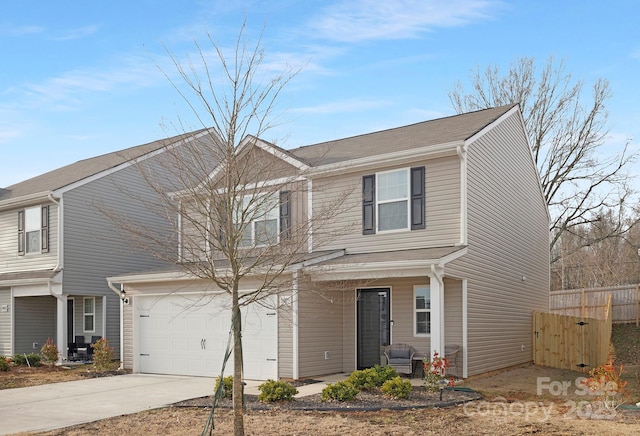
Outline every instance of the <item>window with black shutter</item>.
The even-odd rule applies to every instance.
[[[41,248],[42,252],[49,252],[49,206],[43,206],[41,210]]]
[[[26,211],[22,210],[18,212],[18,255],[25,255],[25,236],[24,232],[25,222],[25,212]]]
[[[363,225],[363,235],[371,234],[375,234],[376,230],[375,217],[375,175],[363,176],[363,215],[362,219]]]
[[[282,240],[289,240],[291,237],[291,191],[280,191],[280,236]]]
[[[424,193],[425,187],[425,167],[417,167],[411,169],[411,230],[424,229],[425,227],[425,197]]]

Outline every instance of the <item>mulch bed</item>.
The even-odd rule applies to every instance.
[[[354,401],[342,402],[337,401],[325,402],[321,401],[321,393],[298,398],[293,400],[273,403],[264,403],[259,401],[257,395],[245,395],[245,406],[247,410],[275,410],[279,409],[294,410],[351,410],[355,411],[402,410],[424,408],[448,407],[470,401],[481,399],[483,395],[468,389],[446,389],[443,393],[443,401],[439,400],[439,392],[431,392],[422,387],[414,387],[408,399],[394,399],[386,397],[378,390],[361,391]],[[210,408],[213,402],[213,395],[174,403],[173,407],[191,407]],[[224,398],[219,401],[217,408],[232,408],[232,401],[228,398]]]

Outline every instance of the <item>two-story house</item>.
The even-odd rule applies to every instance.
[[[264,214],[260,229],[272,226],[274,236],[287,230],[287,226],[307,223],[312,235],[299,260],[282,274],[290,279],[290,288],[279,294],[277,304],[248,306],[243,320],[244,368],[246,379],[301,378],[350,371],[381,363],[381,348],[390,343],[407,343],[424,355],[443,354],[447,345],[455,344],[459,349],[456,366],[463,377],[532,361],[532,311],[548,309],[549,273],[549,216],[528,142],[519,106],[513,105],[473,112],[285,151],[263,141],[252,142],[268,159],[281,160],[284,174],[299,172],[302,187],[294,198],[279,192],[280,208]],[[135,372],[210,375],[219,374],[231,324],[227,300],[205,298],[216,291],[210,284],[178,268],[109,277],[110,285],[126,289],[127,304],[123,306],[123,365]],[[337,196],[344,199],[327,222],[317,225]],[[249,293],[256,280],[246,276],[240,288]],[[258,244],[256,227],[247,235],[247,245]],[[332,238],[314,237],[321,233]]]
[[[153,267],[163,264],[151,254],[132,246],[127,236],[103,211],[125,211],[130,216],[137,216],[151,224],[164,225],[163,218],[149,210],[141,199],[153,197],[154,193],[144,181],[144,176],[135,163],[152,159],[170,149],[206,139],[208,131],[199,131],[149,143],[77,162],[13,185],[0,190],[0,355],[9,356],[18,353],[38,353],[48,338],[54,339],[62,360],[67,358],[68,345],[81,336],[87,344],[99,337],[107,338],[119,359],[120,341],[120,300],[109,288],[105,278],[110,275]]]

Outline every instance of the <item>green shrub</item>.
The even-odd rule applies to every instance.
[[[96,371],[108,371],[116,369],[117,363],[113,361],[113,350],[110,346],[108,340],[104,338],[100,338],[96,343],[90,345],[93,349],[92,358],[93,366]]]
[[[398,376],[397,372],[390,366],[381,366],[377,365],[373,367],[378,373],[378,385],[380,386],[388,380],[394,379]]]
[[[408,398],[412,391],[412,386],[410,380],[404,380],[398,376],[394,378],[386,381],[385,381],[381,387],[381,391],[387,396],[396,399],[403,399]]]
[[[54,364],[58,359],[58,350],[57,346],[52,338],[48,338],[45,344],[41,349],[40,352],[43,361],[50,365]]]
[[[356,397],[360,390],[351,383],[347,381],[340,381],[333,384],[328,384],[322,391],[322,396],[321,398],[323,402],[333,400],[342,402],[347,401],[353,401]]]
[[[355,387],[361,390],[369,390],[381,386],[386,381],[394,378],[398,376],[397,372],[392,367],[388,366],[383,367],[376,364],[374,367],[361,370],[353,371],[347,379]]]
[[[9,364],[6,357],[1,355],[0,356],[0,371],[8,371],[10,368]]]
[[[35,367],[40,366],[41,358],[39,354],[31,353],[25,356],[25,354],[14,354],[13,359],[14,364],[18,366],[27,365],[27,358],[28,360],[28,365]]]
[[[288,401],[292,400],[293,396],[298,393],[298,390],[289,383],[281,381],[276,381],[269,379],[258,387],[260,393],[258,396],[259,401],[265,402]]]
[[[346,380],[359,390],[367,390],[375,388],[379,385],[379,376],[378,371],[374,368],[368,368],[366,369],[353,371]]]
[[[222,378],[222,398],[231,398],[233,393],[233,375]],[[216,393],[220,384],[220,377],[217,377],[214,388],[214,393]]]

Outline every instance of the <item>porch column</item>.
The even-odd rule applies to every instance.
[[[56,342],[58,349],[58,363],[68,359],[67,328],[67,295],[55,295],[57,303],[56,334]]]
[[[444,284],[442,278],[442,269],[432,265],[430,277],[431,331],[430,337],[431,347],[430,353],[431,357],[437,352],[439,356],[444,357]]]

